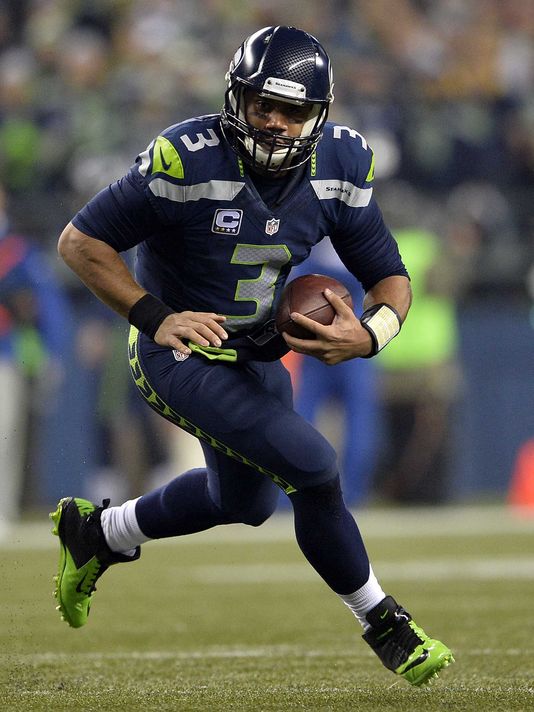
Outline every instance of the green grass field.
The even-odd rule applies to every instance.
[[[383,668],[360,637],[359,625],[304,561],[293,539],[291,521],[281,514],[259,529],[233,526],[182,539],[146,544],[140,562],[114,567],[101,579],[88,626],[74,631],[60,621],[52,594],[58,544],[46,521],[21,524],[0,547],[0,655],[0,709],[7,712],[39,710],[129,711],[174,710],[326,711],[331,710],[430,712],[437,710],[500,712],[534,709],[534,518],[520,518],[503,509],[491,507],[367,511],[357,515],[382,586],[399,600],[428,632],[452,646],[457,662],[429,687],[415,689]]]

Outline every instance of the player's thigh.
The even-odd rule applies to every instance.
[[[211,498],[225,512],[238,514],[248,523],[261,523],[276,510],[280,490],[271,479],[250,466],[233,458],[205,442],[202,444],[208,471],[208,487]],[[280,362],[269,364],[251,362],[245,365],[245,370],[261,382],[264,387],[289,407],[292,405],[292,392],[291,379],[288,372]]]
[[[138,388],[152,407],[217,451],[268,476],[286,491],[320,484],[334,477],[336,473],[335,453],[327,440],[290,407],[290,390],[284,392],[285,377],[282,364],[229,364],[209,361],[202,356],[194,355],[183,361],[175,361],[171,352],[145,343],[137,356],[131,349],[130,355],[134,363],[132,369]]]
[[[217,373],[218,369],[213,369],[206,378],[211,384],[208,390],[212,395],[209,415],[205,417],[212,432],[219,432],[221,442],[230,444],[237,454],[246,458],[245,463],[270,476],[285,489],[285,481],[297,489],[322,483],[336,474],[335,455],[329,443],[303,418],[292,409],[289,386],[286,393],[280,391],[279,385],[282,366],[277,363],[269,364],[252,364],[246,367],[226,368],[224,373]],[[204,413],[197,411],[196,418],[201,419]]]

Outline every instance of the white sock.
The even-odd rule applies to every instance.
[[[370,567],[369,579],[363,586],[353,593],[345,595],[338,594],[343,601],[352,612],[366,632],[371,627],[365,618],[366,614],[385,598],[386,596],[374,574],[372,567]]]
[[[135,510],[135,506],[139,498],[133,500],[129,500],[120,506],[114,506],[102,511],[101,516],[101,523],[104,536],[108,545],[112,551],[121,553],[132,557],[135,553],[135,548],[139,545],[151,539],[145,536],[138,525]]]

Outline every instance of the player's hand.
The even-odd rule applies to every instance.
[[[160,325],[154,337],[154,341],[160,345],[169,347],[189,356],[191,349],[185,344],[183,340],[191,341],[201,346],[209,346],[220,347],[229,336],[221,325],[226,320],[225,316],[212,313],[185,311],[168,315]]]
[[[336,313],[333,322],[328,326],[322,325],[303,315],[296,313],[291,314],[292,320],[315,335],[315,339],[299,339],[284,332],[283,336],[287,344],[293,351],[315,357],[329,365],[333,365],[357,357],[368,355],[372,349],[371,336],[361,324],[351,308],[337,295],[327,288],[324,293]]]

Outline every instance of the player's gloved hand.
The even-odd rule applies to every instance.
[[[315,338],[311,339],[299,339],[284,332],[283,337],[291,350],[315,357],[329,365],[333,365],[356,357],[365,356],[371,353],[372,347],[371,336],[362,325],[351,308],[337,295],[327,288],[324,293],[336,313],[333,321],[329,326],[322,325],[303,315],[296,313],[291,313],[291,318],[296,323],[314,334]]]
[[[226,320],[225,316],[212,313],[186,311],[178,313],[174,313],[167,316],[160,325],[154,337],[154,341],[160,345],[169,347],[189,356],[191,350],[182,340],[191,341],[201,346],[211,346],[220,347],[229,336],[221,325]]]

